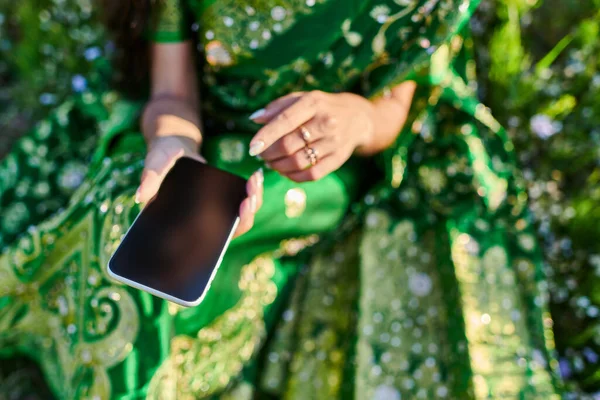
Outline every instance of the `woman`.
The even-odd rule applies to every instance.
[[[39,365],[55,397],[62,399],[322,398],[327,399],[476,398],[557,399],[553,372],[551,321],[546,312],[541,260],[514,165],[511,145],[500,126],[474,97],[470,40],[463,28],[478,2],[474,0],[327,0],[219,1],[165,0],[151,4],[151,22],[146,25],[144,1],[119,2],[115,12],[126,23],[121,39],[143,32],[151,36],[151,95],[145,107],[97,87],[67,102],[19,143],[0,168],[3,227],[1,337],[4,357],[26,356]],[[243,223],[203,304],[185,310],[106,279],[105,264],[142,204],[151,199],[174,160],[185,155],[251,178],[241,211]],[[16,380],[35,392],[25,373]]]

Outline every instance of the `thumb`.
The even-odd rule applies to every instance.
[[[173,166],[178,159],[184,155],[184,150],[176,147],[168,148],[157,147],[150,150],[146,157],[140,185],[136,193],[135,201],[138,203],[146,203],[152,199],[157,193],[164,178],[168,172]]]

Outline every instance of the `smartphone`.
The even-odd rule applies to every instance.
[[[167,174],[157,194],[144,208],[133,222],[109,261],[108,274],[116,280],[188,308],[200,304],[216,273],[239,222],[239,210],[241,203],[247,196],[245,179],[190,158],[185,157],[179,159]]]

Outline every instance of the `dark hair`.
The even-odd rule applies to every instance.
[[[111,39],[115,42],[116,52],[113,59],[115,85],[128,95],[139,96],[146,94],[148,87],[150,65],[149,44],[145,36],[150,22],[150,10],[155,0],[101,0],[103,20]]]

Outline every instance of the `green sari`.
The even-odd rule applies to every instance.
[[[101,64],[86,91],[66,101],[29,133],[0,164],[0,353],[2,360],[2,390],[13,396],[46,396],[33,364],[38,366],[51,392],[58,399],[246,399],[255,398],[328,399],[477,398],[535,399],[558,398],[552,334],[540,254],[514,162],[513,148],[501,127],[475,97],[471,41],[464,27],[479,1],[470,0],[166,0],[154,6],[152,38],[159,42],[177,42],[198,35],[205,143],[202,150],[209,163],[248,178],[262,163],[248,155],[248,142],[258,128],[247,115],[292,90],[352,91],[368,97],[385,96],[390,87],[410,79],[419,85],[408,122],[393,146],[372,160],[352,159],[336,172],[316,182],[296,184],[269,170],[265,175],[265,202],[250,233],[234,240],[202,305],[187,310],[110,280],[106,274],[107,261],[140,208],[133,201],[146,149],[137,123],[142,105],[107,89]]]

